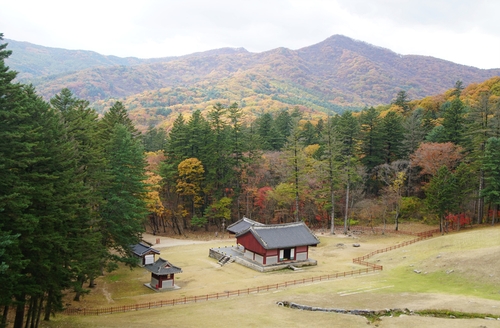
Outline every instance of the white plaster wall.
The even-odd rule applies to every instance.
[[[297,253],[296,256],[296,260],[299,261],[307,260],[307,253],[305,252],[301,253]]]
[[[157,283],[158,285],[158,280],[152,277],[151,280],[151,284],[150,282],[151,287],[156,288]]]
[[[250,251],[246,250],[245,251],[244,255],[247,259],[248,258],[253,260],[253,257],[254,253]]]
[[[173,281],[174,280],[166,280],[162,282],[162,288],[174,287],[172,286],[174,286]]]
[[[278,263],[278,256],[270,256],[268,257],[267,257],[266,261],[266,265],[270,265]]]
[[[263,256],[259,255],[260,254],[255,254],[255,261],[256,261],[261,264],[263,264]]]

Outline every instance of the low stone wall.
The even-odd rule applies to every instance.
[[[285,301],[277,302],[278,305],[288,307],[294,309],[304,310],[308,311],[329,312],[345,314],[357,315],[362,316],[383,316],[388,315],[394,313],[411,315],[415,313],[408,309],[392,309],[376,310],[372,310],[362,309],[364,310],[357,309],[351,310],[332,308],[325,308],[302,305],[296,303]]]
[[[222,254],[213,249],[210,249],[209,252],[209,257],[216,259],[218,262],[222,257],[226,256]]]
[[[306,266],[312,266],[317,265],[317,261],[313,259],[309,259],[301,261],[290,261],[290,262],[265,265],[256,261],[246,258],[246,253],[234,254],[228,254],[223,251],[219,248],[214,249],[209,249],[209,257],[216,259],[218,261],[225,256],[230,256],[235,262],[239,264],[260,272],[266,272],[280,270],[285,269],[291,266],[296,268]]]

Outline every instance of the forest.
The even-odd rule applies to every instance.
[[[11,52],[0,44],[0,303],[3,307],[1,326],[5,326],[9,311],[15,311],[14,327],[37,327],[39,323],[64,308],[63,295],[71,293],[77,302],[92,286],[95,278],[123,264],[135,266],[129,246],[140,241],[142,232],[184,234],[188,231],[223,231],[227,225],[245,216],[268,225],[302,220],[312,229],[344,234],[357,225],[385,227],[396,231],[400,221],[415,221],[439,226],[443,232],[466,225],[497,222],[500,199],[500,76],[465,87],[460,80],[444,94],[413,100],[402,90],[390,104],[337,114],[319,113],[316,120],[305,119],[299,107],[261,113],[256,119],[248,119],[238,102],[228,106],[218,103],[204,111],[178,114],[169,131],[152,126],[142,134],[137,130],[123,103],[117,100],[100,115],[86,101],[75,96],[67,87],[47,101],[39,96],[33,86],[14,82],[17,73],[4,65]]]
[[[244,111],[235,103],[228,107],[218,104],[209,109],[204,117],[198,109],[189,117],[179,114],[168,134],[160,129],[151,128],[144,133],[143,140],[150,164],[148,185],[157,185],[148,195],[149,216],[148,225],[153,232],[164,232],[170,229],[181,235],[187,229],[223,229],[225,225],[243,216],[266,223],[283,223],[301,220],[313,228],[333,231],[336,226],[345,232],[353,225],[393,225],[397,231],[399,220],[410,220],[440,225],[442,230],[456,228],[471,223],[496,222],[498,214],[499,192],[500,78],[496,77],[479,84],[464,87],[460,80],[444,94],[411,101],[405,91],[400,91],[391,104],[326,116],[315,121],[304,120],[298,108],[263,114],[254,121],[245,124]]]

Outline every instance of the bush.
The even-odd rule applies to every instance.
[[[204,226],[208,223],[208,221],[205,217],[201,217],[193,216],[190,221],[192,226],[199,228],[203,227]]]

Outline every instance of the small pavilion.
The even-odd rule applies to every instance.
[[[145,269],[151,272],[151,282],[145,285],[157,291],[178,289],[179,287],[175,285],[175,274],[182,272],[182,269],[172,264],[168,261],[160,257],[156,262],[144,266]]]

